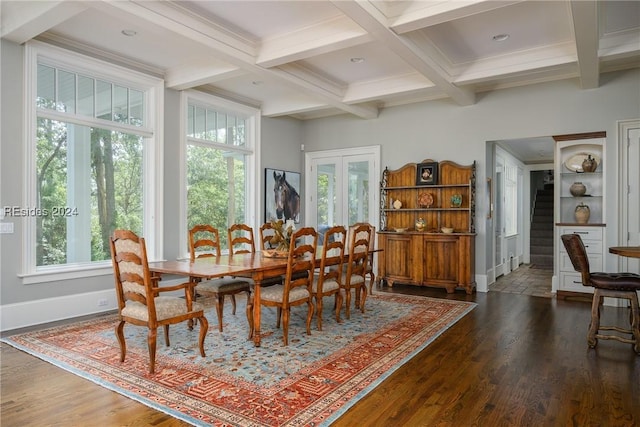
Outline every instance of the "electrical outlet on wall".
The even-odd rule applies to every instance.
[[[98,301],[98,305],[99,307],[103,307],[108,306],[108,300],[106,299],[99,299]]]

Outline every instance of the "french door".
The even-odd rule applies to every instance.
[[[380,154],[379,146],[371,146],[348,149],[311,152],[306,153],[305,160],[305,176],[306,212],[305,216],[308,225],[318,228],[325,226],[342,225],[346,227],[351,224],[358,222],[367,222],[375,226],[378,222],[379,179],[380,175],[379,158]]]
[[[640,246],[640,171],[638,167],[640,163],[640,120],[629,120],[618,123],[619,153],[621,199],[619,220],[621,232],[620,245],[627,246]],[[640,259],[620,257],[621,271],[640,273]]]

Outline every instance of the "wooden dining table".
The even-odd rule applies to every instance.
[[[269,279],[286,274],[288,258],[268,257],[262,251],[253,253],[244,253],[214,257],[199,258],[192,262],[187,260],[149,262],[149,270],[155,277],[164,274],[184,276],[194,279],[201,279],[205,280],[227,276],[249,277],[254,281],[253,299],[254,297],[253,314],[254,333],[253,338],[256,348],[261,345],[260,331],[261,327],[261,311],[260,296],[263,283]],[[320,266],[321,256],[321,250],[317,250],[316,255],[316,268]],[[348,254],[345,252],[345,262],[348,261]],[[381,249],[374,249],[373,252],[379,252]]]
[[[149,271],[156,276],[164,274],[186,276],[192,280],[197,278],[205,280],[227,276],[247,277],[252,279],[254,283],[253,296],[254,300],[253,313],[254,333],[253,338],[255,346],[259,347],[261,343],[260,337],[261,307],[259,302],[262,284],[265,280],[284,275],[287,268],[287,258],[268,257],[260,252],[229,255],[223,255],[216,257],[199,258],[192,262],[188,260],[149,262]]]
[[[636,258],[640,258],[640,246],[620,246],[616,247],[610,247],[609,250],[610,253],[622,256]]]

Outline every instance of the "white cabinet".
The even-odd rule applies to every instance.
[[[561,235],[575,233],[580,235],[587,251],[591,271],[603,271],[605,255],[604,233],[606,213],[606,201],[604,171],[607,166],[604,147],[607,134],[601,132],[596,134],[582,135],[569,135],[556,138],[554,191],[555,243],[555,260],[554,273],[557,285],[558,296],[565,296],[577,293],[593,293],[593,288],[582,285],[580,273],[575,271],[560,238]],[[592,170],[585,163],[586,169],[582,166],[584,160],[596,162],[597,166]],[[584,218],[586,212],[589,218]]]
[[[583,241],[589,261],[591,271],[603,271],[604,254],[603,233],[603,229],[599,227],[561,226],[559,229],[559,235],[566,234],[579,234]],[[563,244],[560,241],[560,246],[558,262],[559,280],[559,291],[568,292],[586,292],[593,293],[593,288],[582,285],[581,275],[574,268]]]

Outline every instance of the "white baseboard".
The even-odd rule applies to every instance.
[[[0,306],[0,331],[5,331],[87,315],[105,312],[117,309],[117,305],[115,289],[43,299],[20,303],[8,304]]]
[[[0,305],[0,331],[5,332],[10,330],[42,324],[110,311],[117,310],[117,299],[115,289],[109,289],[100,291],[43,299],[4,305]],[[163,282],[165,286],[181,283],[180,280]]]
[[[488,288],[487,275],[477,275],[475,276],[476,282],[476,291],[485,293],[488,292]]]

